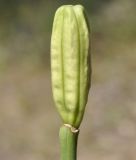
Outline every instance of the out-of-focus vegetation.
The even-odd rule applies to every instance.
[[[136,160],[136,106],[136,52],[136,12],[135,8],[136,4],[135,0],[90,0],[79,1],[65,0],[61,1],[47,0],[0,0],[0,160],[41,160],[59,159],[59,146],[58,133],[60,124],[60,120],[56,111],[52,98],[50,76],[50,40],[53,17],[56,10],[61,4],[75,4],[80,3],[84,5],[88,14],[91,26],[91,36],[92,66],[93,70],[92,79],[92,86],[86,110],[85,118],[81,127],[81,131],[79,139],[79,160],[87,159],[100,160]]]

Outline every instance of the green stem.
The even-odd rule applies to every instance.
[[[63,125],[60,129],[60,135],[59,133],[60,138],[61,152],[61,160],[76,160],[77,154],[77,147],[78,133],[80,132],[73,132],[72,133],[71,128],[64,126]]]

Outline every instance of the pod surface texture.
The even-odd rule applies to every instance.
[[[88,97],[88,93],[90,88],[90,79],[91,71],[89,47],[90,42],[89,41],[89,28],[84,11],[83,6],[79,5],[66,5],[59,7],[55,14],[53,25],[51,40],[51,65],[52,87],[53,95],[55,102],[57,108],[64,123],[69,124],[77,128],[79,127],[83,117],[84,112]]]

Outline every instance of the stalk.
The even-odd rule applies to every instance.
[[[72,132],[70,127],[64,126],[63,125],[60,129],[60,135],[59,133],[60,138],[61,154],[61,160],[76,160],[77,158],[77,145],[78,135],[79,131],[75,132]]]

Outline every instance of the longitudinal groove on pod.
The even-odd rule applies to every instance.
[[[89,48],[89,30],[85,18],[84,8],[79,5],[74,6],[70,5],[66,5],[68,6],[63,6],[58,9],[55,15],[51,40],[51,63],[52,73],[53,95],[55,100],[56,106],[64,122],[78,128],[82,120],[86,103],[87,101],[88,93],[90,86],[90,75],[91,71],[90,67]]]

